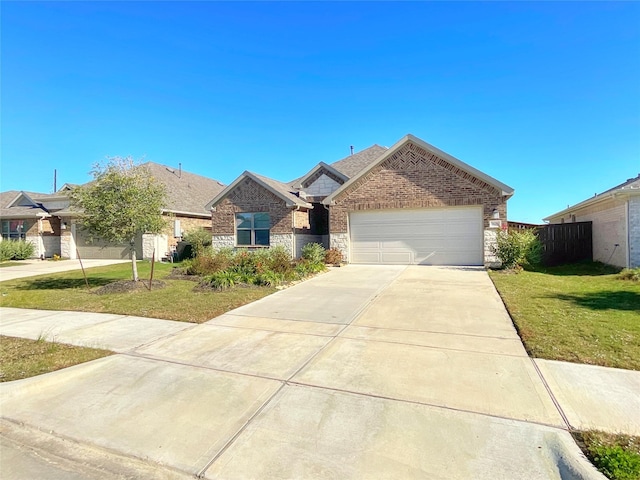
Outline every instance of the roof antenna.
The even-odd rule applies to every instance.
[[[54,169],[53,186],[53,193],[56,193],[57,191],[57,169]]]
[[[182,165],[180,161],[179,166],[179,178],[181,178],[182,169]]]
[[[354,146],[352,145],[351,144],[350,149],[351,155],[353,155],[354,151]]]

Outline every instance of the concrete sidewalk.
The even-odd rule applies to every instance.
[[[0,334],[38,337],[44,331],[55,332],[56,338],[87,345],[98,334],[102,345],[124,353],[42,376],[0,385],[0,408],[5,422],[1,432],[12,453],[21,446],[13,425],[18,424],[53,433],[53,438],[73,440],[84,446],[163,466],[170,471],[209,478],[315,478],[590,479],[603,478],[584,458],[567,431],[567,426],[534,362],[528,358],[486,272],[480,269],[350,266],[322,275],[243,307],[201,325],[126,317],[22,311],[1,308]]]
[[[25,260],[19,262],[19,265],[4,267],[0,268],[0,282],[17,279],[35,276],[81,269],[79,260],[62,260],[58,261],[42,260]],[[110,265],[120,263],[131,262],[128,260],[100,260],[89,259],[81,261],[85,269],[93,267]]]

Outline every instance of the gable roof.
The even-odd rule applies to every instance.
[[[216,180],[156,163],[152,162],[147,162],[139,166],[146,168],[155,179],[166,186],[167,194],[167,200],[164,211],[179,214],[188,214],[209,217],[210,213],[206,206],[212,195],[216,195],[224,189],[224,185]]]
[[[31,196],[45,196],[48,194],[40,194],[29,192],[12,190],[10,191],[0,192],[0,217],[4,219],[17,218],[35,218],[39,216],[49,216],[49,213],[42,204],[34,200]]]
[[[298,189],[302,188],[305,181],[313,176],[317,171],[324,169],[329,172],[333,174],[344,181],[347,181],[349,177],[335,168],[323,162],[319,162],[315,167],[302,177],[301,177],[288,183],[293,188]]]
[[[427,143],[411,134],[407,134],[389,149],[384,149],[380,155],[366,166],[339,188],[330,195],[325,198],[322,203],[330,205],[334,198],[347,189],[360,178],[390,157],[407,144],[412,143],[441,158],[501,191],[503,196],[509,197],[513,195],[514,189],[492,177],[480,171],[445,152]],[[337,163],[348,160],[348,157]],[[374,145],[371,149],[378,146]]]
[[[620,184],[603,192],[556,213],[544,218],[543,221],[549,221],[553,218],[560,217],[575,211],[614,197],[635,196],[640,196],[640,173],[637,177],[631,178]]]
[[[346,157],[331,164],[331,167],[345,175],[346,177],[350,178],[356,175],[380,157],[384,152],[388,150],[387,147],[383,147],[375,144],[355,154]]]
[[[291,186],[273,179],[259,175],[249,171],[245,171],[228,186],[215,196],[206,206],[207,209],[211,209],[221,202],[225,198],[246,178],[251,179],[275,195],[283,200],[288,207],[303,207],[310,208],[313,206],[293,193]]]

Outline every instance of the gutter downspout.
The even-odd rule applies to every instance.
[[[631,268],[631,246],[630,211],[630,197],[627,197],[626,202],[626,230],[627,236],[626,241],[627,239],[626,258],[626,268]]]
[[[292,250],[291,254],[292,258],[293,259],[297,258],[297,248],[295,230],[295,212],[299,211],[301,206],[297,205],[293,210],[292,208]]]
[[[328,236],[327,234],[328,240],[328,247],[330,250],[331,246],[331,221],[329,205],[322,203],[323,207],[327,210],[328,214],[327,219],[327,226]]]

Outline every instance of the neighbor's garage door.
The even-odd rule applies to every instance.
[[[481,207],[455,207],[453,208],[436,208],[409,210],[387,210],[352,212],[349,217],[351,263],[360,264],[415,264],[438,265],[483,265],[483,220]]]
[[[109,244],[103,241],[99,240],[90,241],[90,237],[81,229],[77,227],[76,234],[76,246],[81,259],[130,259],[130,248],[129,244]],[[137,256],[142,257],[141,242],[140,242],[140,249],[137,248]]]

